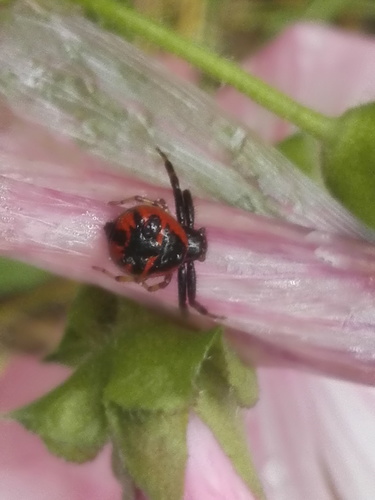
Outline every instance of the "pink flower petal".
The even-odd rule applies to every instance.
[[[313,431],[314,420],[312,419],[310,395],[306,392],[304,375],[291,370],[271,369],[258,369],[260,389],[260,400],[254,409],[248,413],[247,420],[251,446],[260,476],[269,500],[298,500],[302,499],[311,500],[332,500],[325,476],[319,463],[320,449]]]
[[[229,459],[224,453],[218,444],[210,429],[197,417],[192,415],[190,419],[188,430],[188,442],[189,454],[185,479],[185,493],[184,500],[195,500],[199,499],[216,500],[255,500],[255,498],[248,489],[236,473]]]
[[[372,444],[375,437],[375,425],[373,416],[375,407],[375,391],[373,387],[363,387],[350,383],[326,379],[319,377],[307,377],[306,383],[307,393],[311,398],[311,405],[312,417],[315,423],[315,438],[319,449],[322,469],[325,470],[333,489],[342,500],[349,500],[355,498],[372,500],[375,489],[375,481],[373,473],[375,465],[375,453]]]
[[[374,388],[364,387],[350,383],[332,380],[314,375],[306,375],[288,369],[259,369],[261,398],[255,409],[248,414],[248,428],[259,472],[269,499],[310,500],[331,500],[336,497],[345,500],[360,499],[372,499],[375,486],[372,472],[375,465],[375,454],[371,445],[375,432],[375,425],[373,417],[375,398]]]
[[[375,45],[372,38],[337,30],[317,24],[297,24],[287,30],[255,55],[244,62],[243,67],[251,73],[292,97],[301,103],[325,114],[337,116],[349,108],[375,99]],[[293,131],[293,127],[258,105],[232,88],[227,87],[219,91],[218,100],[224,109],[234,115],[268,141],[276,142],[283,139]]]

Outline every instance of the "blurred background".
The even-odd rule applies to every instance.
[[[290,24],[301,21],[318,21],[337,25],[349,30],[358,31],[366,33],[374,33],[375,27],[375,2],[371,0],[133,0],[118,0],[153,19],[162,22],[182,35],[198,41],[220,53],[238,60],[242,57],[250,54],[269,39],[273,37]]]

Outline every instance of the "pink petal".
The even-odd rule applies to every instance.
[[[341,31],[315,24],[297,24],[287,30],[255,55],[244,62],[243,67],[250,72],[303,104],[328,115],[339,115],[349,108],[372,100],[375,96],[375,44],[373,38]],[[224,109],[234,115],[268,141],[276,142],[283,139],[293,131],[292,126],[253,102],[232,88],[227,87],[219,91],[218,100]]]
[[[373,417],[375,398],[374,389],[350,383],[337,381],[284,369],[260,369],[259,375],[261,398],[255,409],[248,414],[248,427],[259,473],[269,499],[287,498],[289,500],[311,499],[330,500],[337,497],[343,500],[362,499],[372,499],[375,486],[373,471],[375,464],[375,455],[372,445],[375,433],[375,425]]]
[[[248,489],[236,473],[229,459],[223,452],[209,428],[196,416],[192,415],[189,423],[188,432],[188,442],[189,454],[185,479],[185,493],[184,500],[195,500],[199,499],[216,500],[255,500],[255,498]]]
[[[260,369],[258,372],[260,388],[260,400],[254,409],[247,414],[247,424],[250,437],[251,449],[255,451],[254,458],[268,499],[309,500],[332,500],[330,492],[324,475],[319,463],[320,449],[313,431],[314,422],[311,411],[311,402],[305,387],[305,377],[301,374],[291,370],[271,369]]]
[[[312,418],[315,422],[315,434],[320,453],[322,468],[326,470],[328,476],[338,497],[344,500],[350,500],[354,498],[372,500],[375,489],[375,481],[373,473],[375,465],[375,453],[372,444],[375,437],[375,425],[373,416],[375,407],[375,391],[373,387],[362,387],[355,384],[321,378],[307,377],[306,386],[311,399]]]

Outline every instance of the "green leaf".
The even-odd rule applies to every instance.
[[[222,376],[214,362],[207,362],[199,377],[199,385],[200,389],[198,398],[195,406],[195,410],[200,417],[212,431],[223,450],[229,458],[238,474],[248,485],[257,498],[264,497],[261,485],[251,459],[247,443],[246,434],[243,426],[242,415],[238,411],[238,405],[235,394],[228,383]]]
[[[188,421],[188,410],[173,413],[155,412],[134,412],[124,411],[113,404],[108,406],[107,415],[112,439],[115,444],[115,449],[117,460],[121,460],[124,469],[128,470],[136,483],[146,494],[151,500],[177,500],[182,498],[184,485],[185,468],[187,457],[186,432]]]
[[[223,377],[230,388],[234,391],[238,406],[250,408],[255,405],[258,399],[258,388],[255,370],[251,367],[244,365],[240,360],[237,355],[227,344],[223,336],[216,337],[216,341],[211,348],[208,358],[210,363],[216,368],[218,377]],[[207,362],[204,363],[203,371],[205,369]]]
[[[75,462],[82,462],[93,459],[107,441],[107,428],[104,408],[101,403],[103,388],[107,380],[109,363],[108,354],[103,352],[98,356],[89,359],[64,383],[43,397],[29,405],[10,413],[10,417],[18,421],[29,430],[39,435],[51,452],[67,460]]]
[[[59,362],[71,366],[76,366],[98,349],[101,349],[107,342],[111,335],[117,313],[118,302],[119,298],[113,294],[102,289],[87,285],[82,286],[70,310],[64,336],[57,350],[46,358],[47,361]]]
[[[375,159],[374,134],[375,128],[375,103],[371,103],[350,110],[340,117],[334,138],[326,146],[324,153],[324,160],[322,172],[326,185],[332,194],[346,207],[370,227],[375,228],[375,177],[374,173]]]
[[[118,323],[116,328],[119,338],[116,345],[110,381],[105,391],[105,397],[125,409],[134,410],[160,410],[166,412],[186,408],[191,404],[196,390],[196,378],[210,348],[218,334],[218,328],[205,332],[195,332],[182,326],[167,318],[146,310],[140,306],[128,301],[123,301],[120,310]]]

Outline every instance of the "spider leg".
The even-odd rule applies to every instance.
[[[187,313],[187,275],[186,264],[184,264],[178,268],[178,286],[179,306],[181,311],[185,314]]]
[[[187,276],[186,283],[187,289],[188,301],[190,306],[197,310],[200,314],[207,315],[209,314],[207,309],[196,301],[196,276],[194,264],[193,262],[189,262],[186,264]]]
[[[104,268],[96,266],[91,266],[95,270],[101,272],[116,281],[121,282],[133,282],[138,283],[144,287],[147,291],[152,292],[159,290],[168,286],[172,278],[172,273],[167,274],[161,282],[151,285],[147,285],[146,280],[140,281],[139,277],[127,275],[115,275],[110,272]]]
[[[121,282],[135,282],[137,281],[135,277],[128,275],[115,275],[110,272],[104,268],[96,266],[92,266],[92,269],[101,272],[116,281]]]
[[[187,292],[189,305],[198,311],[200,314],[205,315],[214,319],[225,319],[225,317],[212,314],[208,311],[206,307],[205,307],[196,300],[196,275],[195,271],[194,262],[189,262],[186,264],[187,270],[187,277],[186,281],[187,285]]]
[[[131,197],[117,201],[111,201],[107,204],[113,206],[121,206],[129,204],[131,202],[142,203],[147,205],[154,206],[158,207],[169,213],[170,213],[168,206],[165,200],[161,198],[160,198],[156,200],[152,200],[146,197],[136,195],[136,196]]]
[[[185,229],[191,229],[193,230],[200,235],[201,240],[202,242],[201,255],[196,259],[200,261],[204,261],[206,257],[207,245],[207,241],[204,227],[197,230],[194,230],[195,214],[194,204],[190,190],[184,190],[183,192],[184,208],[185,212],[186,224]]]
[[[174,195],[176,212],[176,216],[179,223],[183,226],[185,225],[185,216],[184,201],[178,178],[175,172],[174,168],[172,164],[165,153],[158,148],[156,150],[162,158],[164,160],[164,164],[168,174],[173,191]]]
[[[183,192],[184,210],[185,212],[186,226],[191,229],[194,229],[194,223],[195,215],[194,206],[191,194],[189,190],[184,190]]]
[[[156,291],[160,289],[166,288],[169,284],[172,278],[172,273],[165,275],[164,279],[160,282],[152,285],[147,285],[146,281],[143,281],[139,283],[147,290],[147,291],[152,292]]]

